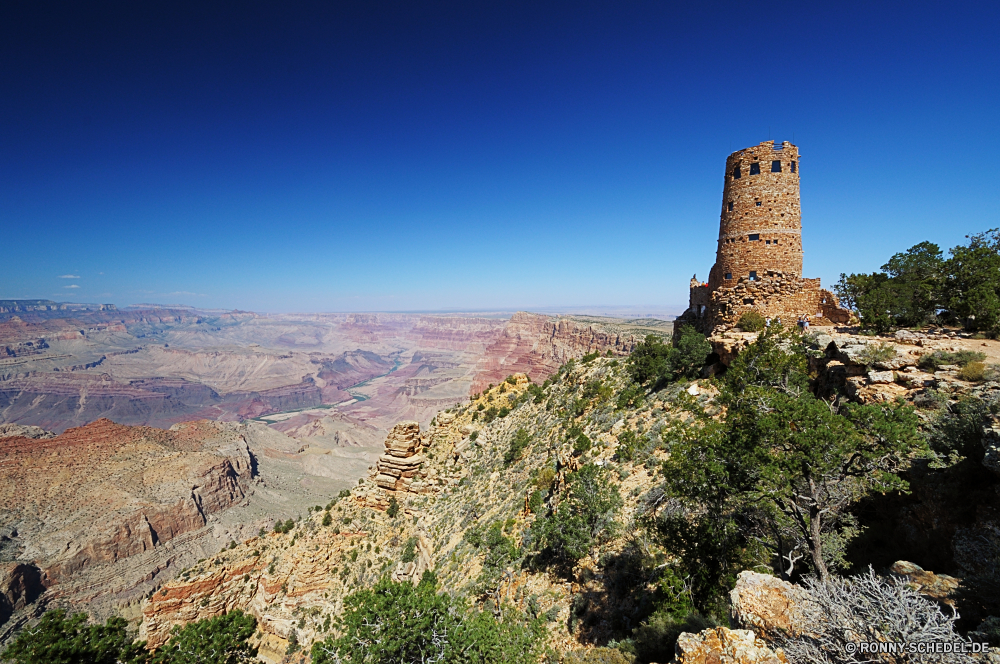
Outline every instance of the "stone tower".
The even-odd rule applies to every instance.
[[[745,311],[754,310],[769,318],[780,318],[786,325],[803,316],[809,316],[816,324],[843,323],[849,321],[849,312],[840,308],[836,296],[820,287],[820,280],[802,278],[803,258],[799,180],[800,160],[797,147],[788,142],[767,141],[735,152],[727,158],[716,260],[705,284],[692,277],[689,309],[676,321],[675,330],[687,323],[708,334],[718,327],[733,327]]]
[[[751,280],[760,279],[769,271],[780,272],[787,276],[802,276],[801,216],[799,186],[799,156],[797,147],[788,142],[779,144],[769,141],[733,153],[727,158],[716,263],[709,276],[710,290],[735,285],[741,276]]]

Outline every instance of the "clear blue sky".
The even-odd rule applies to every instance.
[[[768,139],[793,140],[801,149],[805,273],[831,283],[840,272],[876,270],[891,254],[927,239],[951,248],[971,233],[998,226],[1000,11],[996,3],[420,2],[51,3],[13,0],[0,4],[0,295],[86,302],[162,302],[265,311],[504,309],[597,305],[684,305],[691,274],[705,278],[714,259],[725,159],[731,151]]]

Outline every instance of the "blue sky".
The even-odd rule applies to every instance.
[[[831,283],[840,272],[875,270],[892,254],[926,239],[950,248],[972,233],[999,226],[997,185],[1000,8],[994,3],[796,3],[532,2],[389,3],[376,1],[347,3],[84,3],[6,2],[0,6],[0,296],[115,303],[161,302],[267,311],[514,309],[608,305],[659,308],[685,304],[691,273],[705,278],[714,259],[725,159],[731,151],[769,139],[794,140],[802,154],[801,182],[806,275]]]

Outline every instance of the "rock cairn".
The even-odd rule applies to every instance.
[[[404,421],[395,425],[385,441],[385,451],[378,459],[375,470],[375,484],[383,489],[394,491],[410,491],[416,477],[425,458],[420,452],[422,444],[419,425],[417,421]]]

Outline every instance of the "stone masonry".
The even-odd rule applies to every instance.
[[[691,280],[689,309],[675,322],[675,330],[684,324],[694,325],[700,332],[709,333],[718,326],[733,326],[744,312],[754,309],[769,318],[781,318],[786,325],[808,315],[813,322],[846,323],[850,314],[840,307],[835,294],[821,288],[819,279],[802,278],[801,216],[799,187],[800,159],[797,146],[787,142],[766,141],[756,146],[734,152],[727,159],[716,261],[710,272],[708,283]]]

